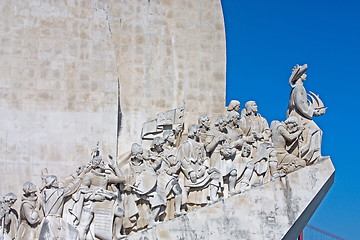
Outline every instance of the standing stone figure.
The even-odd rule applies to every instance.
[[[41,219],[40,219],[38,198],[36,194],[37,190],[36,185],[30,182],[26,182],[23,186],[23,192],[24,192],[20,209],[20,224],[18,232],[17,240],[34,240],[39,238],[38,234],[39,226]]]
[[[245,104],[245,108],[242,110],[241,115],[241,121],[240,126],[245,136],[249,136],[253,135],[257,141],[269,141],[270,139],[271,132],[269,128],[268,124],[265,118],[261,116],[258,112],[258,107],[255,101],[249,101]]]
[[[126,232],[142,229],[149,225],[150,227],[154,225],[158,222],[161,211],[165,206],[165,202],[156,191],[157,181],[157,175],[152,164],[151,164],[149,160],[145,160],[144,153],[142,146],[136,143],[133,143],[131,149],[131,157],[128,164],[124,165],[122,169],[126,177],[126,185],[124,190],[126,191],[125,200],[125,224]],[[150,213],[143,211],[143,205],[150,207]]]
[[[210,167],[218,169],[221,169],[221,160],[220,149],[227,139],[227,118],[223,116],[219,116],[215,122],[215,128],[208,131],[208,135],[206,140],[205,143],[205,148],[207,153],[210,158]]]
[[[226,143],[221,147],[220,151],[221,157],[221,165],[220,163],[221,168],[220,170],[221,174],[224,179],[225,183],[227,179],[228,181],[228,190],[230,195],[234,195],[235,193],[235,187],[237,179],[237,170],[234,161],[236,154],[236,149],[230,147],[230,144]]]
[[[185,176],[184,189],[187,204],[203,205],[208,203],[207,198],[208,194],[211,202],[218,200],[218,192],[220,188],[221,180],[221,175],[218,169],[210,168],[209,158],[206,156],[204,146],[199,140],[200,133],[198,125],[191,125],[188,130],[188,138],[179,148],[177,157],[181,163],[181,168]],[[205,191],[209,186],[209,192]]]
[[[298,148],[299,141],[299,137],[304,129],[298,127],[298,119],[293,116],[285,120],[284,122],[274,121],[271,123],[272,137],[273,144],[275,149],[277,153],[278,163],[278,169],[283,172],[288,173],[297,169],[306,166],[306,161],[293,154],[289,153],[287,149],[294,149]]]
[[[117,206],[118,194],[117,190],[110,189],[111,184],[124,183],[125,177],[117,166],[115,161],[110,155],[109,158],[110,164],[107,165],[112,169],[112,173],[108,173],[104,162],[98,151],[94,151],[93,157],[90,162],[91,170],[84,176],[83,185],[90,189],[91,194],[86,202],[85,200],[83,210],[89,209],[80,219],[80,223],[79,232],[81,237],[88,235],[89,227],[92,231],[93,235],[99,239],[107,239],[114,231],[118,237],[121,235],[122,212],[121,207]],[[93,221],[92,219],[92,215],[89,215],[90,209],[93,211]],[[103,227],[105,223],[108,227]],[[118,221],[116,221],[118,217]]]
[[[15,239],[19,224],[19,220],[17,211],[14,209],[12,207],[17,200],[17,196],[13,193],[10,192],[5,195],[3,202],[0,202],[0,218],[1,224],[0,231],[0,237],[1,237],[5,240],[13,240]]]
[[[322,131],[312,119],[315,116],[320,116],[324,114],[326,110],[322,102],[318,96],[310,92],[309,95],[312,101],[308,100],[306,91],[302,82],[305,81],[307,76],[306,71],[308,67],[306,63],[302,66],[297,65],[292,69],[292,73],[289,79],[289,83],[292,88],[290,95],[289,105],[287,111],[287,117],[294,116],[298,118],[300,126],[305,128],[301,135],[300,148],[300,155],[309,165],[321,157],[321,151]]]
[[[277,170],[277,163],[276,153],[271,142],[271,131],[267,122],[267,120],[258,113],[258,107],[255,101],[248,101],[245,105],[245,109],[243,109],[241,119],[241,127],[243,131],[246,136],[253,136],[256,141],[252,144],[254,148],[253,155],[255,163],[255,170],[254,168],[256,174],[253,179],[258,182],[256,183],[261,185],[264,181],[265,177],[270,176],[274,178],[281,176]]]
[[[44,183],[44,187],[41,192],[42,200],[42,209],[44,214],[44,218],[42,222],[40,231],[39,240],[48,240],[59,239],[76,240],[79,238],[77,230],[71,225],[62,219],[62,215],[65,199],[66,197],[70,197],[78,188],[85,174],[89,169],[86,167],[82,173],[73,182],[68,185],[64,187],[59,187],[59,185],[57,177],[53,175],[48,175],[43,178]]]
[[[182,215],[180,210],[182,202],[182,190],[178,182],[178,173],[180,169],[180,163],[177,159],[174,151],[169,150],[169,145],[167,150],[164,149],[165,141],[160,137],[156,137],[153,141],[152,154],[154,157],[160,159],[160,163],[159,167],[157,171],[157,185],[156,192],[160,195],[162,199],[166,200],[173,193],[175,200],[175,216],[179,216]],[[172,138],[170,134],[167,139],[168,144],[172,143],[168,142],[176,138]],[[169,131],[173,130],[166,130]]]
[[[208,134],[210,130],[211,124],[209,116],[205,115],[200,115],[198,119],[198,123],[200,134],[200,138],[199,136],[200,142],[205,144]]]

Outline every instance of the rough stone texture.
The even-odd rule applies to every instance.
[[[158,225],[155,227],[129,236],[128,240],[136,240],[145,239],[149,240],[174,239],[185,239],[189,240],[202,239],[217,240],[221,239],[268,240],[280,239],[291,240],[296,239],[326,194],[333,183],[335,170],[330,159],[326,160],[304,168],[289,174],[285,177],[268,183],[239,195],[234,196],[212,205],[191,212],[186,215]]]
[[[193,122],[198,115],[205,112],[215,116],[222,111],[225,103],[225,37],[224,24],[220,0],[183,0],[179,1],[165,0],[148,0],[126,1],[110,0],[76,1],[26,0],[22,1],[2,0],[0,4],[0,109],[2,113],[0,137],[0,174],[2,178],[0,185],[0,196],[11,190],[19,195],[22,184],[29,180],[40,186],[40,169],[48,167],[50,173],[63,177],[80,165],[88,162],[91,150],[100,140],[102,152],[106,154],[115,154],[119,145],[118,154],[129,149],[132,142],[139,140],[142,123],[153,118],[159,112],[185,105],[187,122]]]

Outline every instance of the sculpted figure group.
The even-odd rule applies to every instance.
[[[288,110],[288,118],[283,122],[273,121],[269,128],[268,121],[258,113],[258,107],[255,101],[248,101],[240,113],[240,101],[232,100],[223,115],[213,121],[206,115],[199,116],[197,124],[189,124],[186,134],[182,134],[184,125],[174,127],[170,125],[153,139],[150,149],[144,149],[141,144],[134,143],[127,158],[116,160],[111,156],[104,160],[98,147],[92,151],[89,163],[81,167],[60,183],[55,175],[48,174],[47,170],[42,171],[42,185],[39,191],[33,183],[24,183],[19,215],[13,206],[18,197],[13,193],[8,193],[0,203],[0,240],[36,240],[65,239],[69,240],[112,239],[121,239],[132,233],[185,214],[191,210],[211,204],[223,198],[238,194],[299,169],[322,159],[320,152],[322,132],[311,118],[325,114],[326,109],[318,96],[310,92],[310,101],[303,85],[306,75],[307,65],[297,66],[293,69],[289,82],[292,88]]]

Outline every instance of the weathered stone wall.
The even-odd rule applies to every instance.
[[[28,180],[40,184],[40,169],[47,167],[50,173],[63,177],[74,170],[76,166],[87,163],[91,150],[99,140],[103,154],[115,154],[119,145],[119,153],[127,151],[131,143],[139,140],[142,123],[155,117],[156,113],[185,105],[186,111],[185,119],[191,123],[201,113],[218,114],[223,110],[225,99],[225,32],[220,0],[140,0],[136,1],[64,0],[59,1],[43,0],[2,0],[0,5],[0,109],[2,113],[0,137],[0,196],[11,190],[20,195],[21,185]]]

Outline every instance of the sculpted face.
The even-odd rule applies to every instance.
[[[207,116],[206,118],[203,118],[201,122],[201,125],[208,129],[210,128],[210,120]]]
[[[249,157],[251,153],[251,150],[250,146],[244,146],[242,149],[242,156],[245,157]]]
[[[175,144],[175,135],[173,131],[171,131],[171,132],[167,138],[167,141],[173,144],[174,142]]]
[[[52,184],[53,187],[58,188],[59,186],[58,180],[56,178]]]
[[[296,132],[298,129],[298,124],[294,122],[291,122],[286,124],[287,128],[287,130],[291,133]]]
[[[258,112],[258,107],[256,103],[257,102],[253,102],[251,106],[251,110],[255,113]]]
[[[305,73],[300,77],[301,81],[305,81],[307,77],[307,74]]]
[[[99,156],[95,157],[92,159],[91,165],[96,168],[97,167],[101,164],[102,160],[103,159]]]
[[[231,116],[231,121],[235,124],[233,125],[238,125],[240,121],[240,114],[233,114],[235,115]]]

